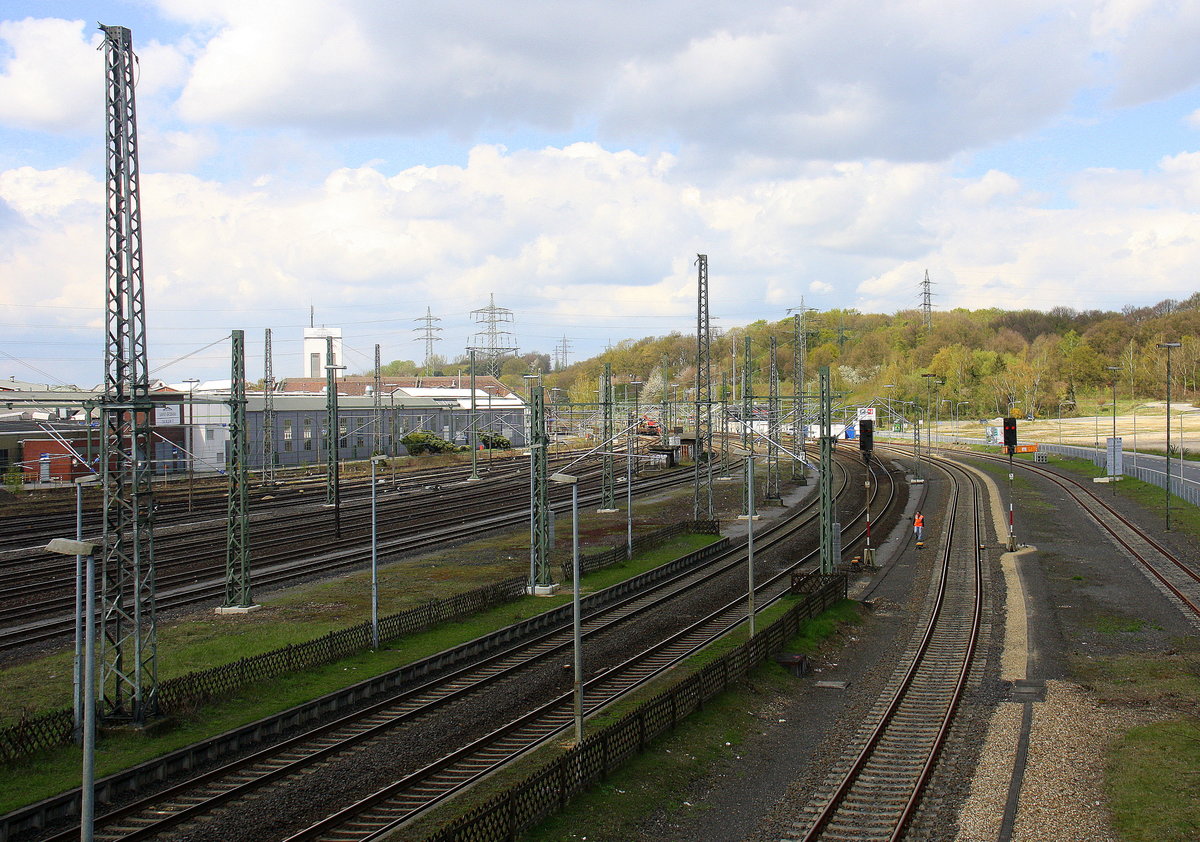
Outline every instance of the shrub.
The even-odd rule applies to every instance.
[[[418,430],[404,436],[401,441],[410,455],[446,453],[458,452],[460,448],[428,431]]]

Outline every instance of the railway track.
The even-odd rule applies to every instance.
[[[1015,459],[1013,464],[1056,485],[1089,516],[1098,527],[1129,554],[1145,574],[1196,626],[1200,629],[1200,571],[1181,560],[1144,530],[1125,517],[1094,491],[1090,486],[1035,463]],[[974,452],[950,451],[956,457],[967,457],[1007,465],[1007,458]]]
[[[385,555],[412,552],[518,524],[527,517],[527,475],[442,488],[406,504],[394,496],[381,495],[378,550]],[[271,587],[314,576],[356,567],[369,561],[368,528],[371,514],[361,508],[347,512],[340,539],[329,526],[321,528],[308,522],[311,512],[302,512],[288,522],[276,525],[269,532],[252,527],[251,541],[257,548],[269,544],[272,534],[292,537],[272,549],[255,549],[254,587]],[[50,578],[28,578],[0,591],[0,600],[8,600],[0,633],[0,652],[60,637],[74,629],[73,569],[69,563],[54,561],[42,569],[52,571]],[[158,610],[168,610],[209,601],[224,594],[223,536],[189,536],[179,544],[168,541],[156,555],[158,574]],[[635,482],[635,492],[652,493],[690,480],[690,474],[676,472]],[[552,504],[567,505],[566,495],[555,487],[552,491]],[[594,466],[579,473],[586,480],[599,472]],[[583,494],[585,502],[599,497],[595,490]],[[486,507],[488,515],[478,515]],[[304,535],[297,544],[296,534]]]
[[[952,723],[973,662],[981,623],[983,550],[982,503],[979,482],[968,471],[940,459],[936,463],[951,481],[951,497],[940,556],[920,627],[894,675],[863,726],[805,810],[805,815],[787,838],[814,840],[900,840],[918,805]]]
[[[456,729],[438,726],[436,717],[457,710],[460,720],[471,716],[469,702],[505,685],[538,686],[537,670],[561,677],[558,663],[570,646],[570,628],[562,628],[348,717],[101,818],[97,839],[144,839],[176,827],[234,804],[253,803],[284,780],[294,787],[323,773],[324,767],[356,762],[375,740],[395,739],[396,733],[417,728],[442,734]],[[480,734],[464,724],[458,729],[468,736],[440,755],[390,777],[387,785],[361,796],[346,810],[339,810],[289,839],[363,839],[404,821],[453,795],[471,782],[569,727],[572,720],[571,693],[552,690],[546,698]],[[704,565],[594,612],[585,612],[585,635],[590,644],[649,616],[683,616],[687,610],[663,607],[716,591],[719,580],[733,596],[629,659],[589,678],[585,690],[585,708],[590,712],[612,701],[746,619],[744,548],[726,553]],[[758,540],[760,550],[783,544],[810,525],[817,515],[812,506],[764,532]],[[792,564],[756,588],[760,610],[787,592]],[[883,474],[873,484],[874,510],[883,510],[881,495],[893,501],[896,486]],[[862,509],[846,519],[846,545],[862,538]],[[846,487],[845,471],[840,469],[842,488]],[[55,838],[70,838],[71,830]]]

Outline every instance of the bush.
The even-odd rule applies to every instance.
[[[401,441],[410,455],[415,455],[459,452],[461,448],[447,441],[428,431],[418,430],[404,436]]]
[[[491,449],[495,449],[508,450],[512,448],[510,439],[502,435],[492,432],[486,432],[479,433],[479,442],[484,448]]]

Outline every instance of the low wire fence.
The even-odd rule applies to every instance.
[[[847,579],[842,575],[807,577],[799,587],[806,595],[775,622],[738,647],[637,708],[618,721],[598,731],[513,786],[426,838],[426,842],[493,842],[516,839],[518,835],[564,807],[572,797],[600,781],[708,701],[744,677],[763,660],[780,650],[798,631],[801,622],[816,616],[847,595]]]
[[[290,672],[322,666],[370,648],[372,638],[370,622],[365,622],[297,644],[293,644],[218,666],[192,672],[160,682],[158,689],[159,707],[165,714],[189,711],[247,685],[268,680]],[[525,594],[526,580],[522,577],[491,584],[444,599],[436,600],[380,619],[380,639],[390,640],[511,601]],[[43,750],[63,745],[71,740],[74,728],[74,710],[66,708],[23,720],[0,730],[0,762],[11,762]]]
[[[288,673],[322,666],[371,648],[372,637],[370,622],[364,622],[317,638],[161,681],[158,688],[158,704],[163,713],[185,713],[251,684],[266,681]],[[527,579],[515,577],[380,618],[380,641],[389,641],[510,602],[526,594]],[[69,743],[74,735],[74,711],[69,707],[30,717],[0,729],[0,762],[8,763]],[[675,536],[696,529],[705,533],[720,534],[717,522],[671,524],[634,540],[634,553],[662,545]],[[586,557],[588,572],[626,558],[625,545]]]
[[[684,534],[703,534],[720,535],[720,525],[718,521],[703,520],[699,521],[684,521],[666,526],[649,533],[634,538],[631,545],[625,542],[609,550],[591,554],[580,559],[581,574],[586,574],[628,559],[635,555],[652,550],[664,545],[674,538]],[[572,579],[572,562],[566,561],[561,566],[561,574],[564,582]]]

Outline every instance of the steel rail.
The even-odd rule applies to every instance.
[[[427,714],[430,710],[505,677],[570,645],[570,636],[564,628],[546,632],[526,644],[535,651],[524,655],[513,648],[381,703],[239,761],[105,815],[101,820],[106,827],[152,807],[155,813],[168,813],[156,821],[129,827],[121,838],[142,840],[223,803],[338,752],[355,743],[392,728],[401,722]],[[588,634],[592,636],[670,599],[678,598],[684,590],[699,588],[716,577],[740,569],[742,561],[736,548],[706,562],[703,569],[692,569],[655,584],[653,591],[634,594],[605,607],[601,614],[587,617]],[[285,765],[267,766],[258,775],[238,788],[216,792],[203,803],[173,808],[157,806],[166,798],[195,789],[197,785],[237,772],[249,765],[262,764],[271,756],[293,752],[296,745],[323,739],[326,734],[351,728],[344,741],[326,745]],[[812,520],[805,513],[814,506],[811,502],[789,520],[773,526],[764,536],[764,548],[781,542]],[[402,714],[393,710],[385,721],[366,729],[353,723],[379,716],[381,711],[399,707],[404,709]],[[424,696],[429,700],[421,708],[414,707],[414,701]],[[843,471],[840,492],[849,487]],[[53,838],[68,839],[70,831]],[[119,833],[118,828],[111,828],[106,834]],[[453,690],[443,685],[459,685]]]
[[[949,641],[941,641],[947,621],[945,608],[953,565],[961,482],[947,462],[941,466],[952,482],[950,514],[934,600],[921,637],[905,670],[866,740],[819,809],[803,837],[804,842],[811,842],[824,837],[845,814],[852,817],[844,820],[853,824],[853,811],[842,810],[857,797],[875,803],[874,792],[856,796],[856,790],[868,767],[878,755],[885,770],[891,762],[885,755],[899,753],[909,760],[914,742],[930,741],[920,770],[914,777],[893,783],[893,790],[905,785],[909,793],[894,820],[878,815],[873,816],[878,825],[892,822],[886,838],[898,840],[912,815],[951,725],[971,668],[981,621],[982,597],[982,563],[978,488],[975,479],[961,469],[973,489],[970,505],[973,524],[973,579],[972,619],[964,642],[953,635]],[[939,716],[936,732],[900,734],[914,717],[914,712],[905,710],[919,678],[937,685],[937,676],[923,677],[923,669],[928,666],[936,673],[939,667],[937,660],[946,658],[961,662]],[[929,688],[923,688],[920,696],[914,697],[918,706],[931,694]],[[894,739],[899,742],[885,753],[881,749]],[[878,839],[882,828],[875,826],[870,831]],[[841,839],[854,836],[854,831],[847,829]],[[900,775],[903,779],[908,773],[902,769]]]

